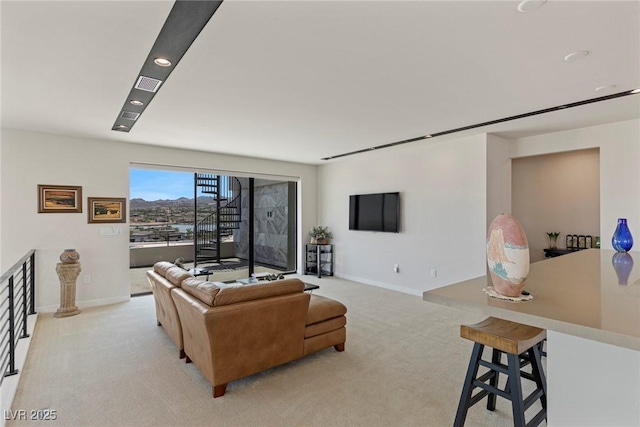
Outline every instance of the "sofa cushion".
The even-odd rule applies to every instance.
[[[182,281],[181,288],[204,303],[210,306],[214,306],[214,299],[220,290],[220,288],[217,283],[209,282],[192,277],[188,277]]]
[[[164,277],[166,277],[166,273],[168,269],[175,266],[173,263],[166,261],[162,261],[155,263],[153,267],[153,270],[159,274]]]
[[[340,329],[346,325],[346,316],[338,316],[340,317],[335,317],[326,321],[319,322],[306,326],[304,338],[308,338],[331,332]]]
[[[194,277],[191,273],[177,266],[173,266],[166,270],[165,278],[168,280],[174,285],[179,287],[182,281],[187,278]]]
[[[231,284],[221,288],[215,297],[214,302],[214,306],[219,306],[282,295],[299,292],[303,292],[304,288],[304,283],[298,279],[287,279],[285,280],[269,281],[262,283],[249,284],[245,285]]]
[[[306,325],[311,325],[315,323],[322,322],[326,320],[345,315],[348,309],[341,303],[332,299],[316,295],[311,295],[307,316]]]

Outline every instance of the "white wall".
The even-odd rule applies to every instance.
[[[485,241],[486,227],[493,210],[501,211],[507,201],[501,195],[511,184],[498,178],[511,173],[504,159],[504,140],[484,134],[444,141],[425,141],[332,161],[320,167],[181,150],[9,130],[2,130],[0,191],[2,195],[0,213],[2,239],[0,263],[5,270],[31,248],[37,249],[38,307],[56,308],[59,300],[59,284],[54,270],[58,255],[65,247],[74,247],[81,252],[83,273],[92,275],[92,284],[78,286],[79,306],[125,300],[129,294],[127,225],[123,223],[121,236],[100,236],[100,225],[87,224],[86,211],[81,214],[37,214],[36,184],[59,184],[82,185],[85,204],[87,196],[120,197],[129,195],[129,163],[143,163],[301,177],[299,188],[299,209],[303,212],[298,228],[300,240],[308,241],[307,231],[314,225],[327,224],[333,230],[336,249],[336,275],[419,295],[426,290],[485,274]],[[519,139],[509,143],[509,156],[513,158],[600,147],[600,227],[603,248],[610,248],[610,238],[620,217],[628,218],[631,231],[640,246],[640,119]],[[348,231],[348,195],[388,191],[401,191],[401,232],[397,234]],[[400,264],[400,273],[393,273],[394,263]],[[437,278],[430,277],[430,269],[437,269]],[[302,260],[301,247],[297,259]]]
[[[510,154],[513,158],[599,147],[600,155],[600,224],[601,248],[612,249],[611,237],[617,225],[617,218],[627,218],[630,230],[636,241],[633,250],[640,248],[640,166],[640,119],[626,121],[519,139],[512,142]]]
[[[511,207],[512,203],[511,181],[512,171],[511,159],[509,157],[509,141],[495,135],[487,134],[487,155],[486,159],[487,167],[487,188],[486,192],[487,202],[487,219],[486,228],[487,230],[492,220],[498,215],[502,213],[512,213]]]
[[[2,196],[3,192],[2,187],[3,178],[2,167],[2,156],[3,158],[2,151],[3,153],[2,146],[3,148],[2,141],[2,137],[0,134],[0,201],[3,201]],[[6,265],[2,262],[3,258],[2,253],[2,244],[0,244],[0,276],[6,272],[5,268],[9,268],[11,265]],[[2,227],[0,226],[0,242],[4,241],[3,240],[2,235]],[[2,224],[2,209],[0,209],[0,225]]]
[[[513,159],[512,172],[513,193],[512,198],[512,212],[518,217],[527,235],[532,263],[545,258],[543,249],[550,247],[547,232],[560,232],[557,243],[557,248],[566,248],[566,235],[588,235],[594,237],[600,235],[600,158],[598,148]]]
[[[102,224],[88,224],[86,206],[81,213],[57,214],[37,214],[37,184],[79,185],[83,187],[83,206],[87,197],[129,197],[129,163],[152,164],[232,171],[241,173],[299,177],[299,209],[302,213],[298,227],[299,239],[306,238],[306,230],[316,223],[317,166],[255,159],[184,150],[3,129],[2,134],[1,182],[2,200],[1,207],[2,257],[0,261],[3,269],[8,268],[30,249],[35,248],[37,252],[36,272],[37,276],[36,302],[40,311],[55,310],[59,304],[59,284],[55,269],[58,257],[64,248],[76,248],[81,256],[82,271],[78,280],[77,301],[80,307],[121,301],[129,299],[129,273],[128,224],[113,224],[122,230],[118,236],[100,236]],[[91,275],[91,284],[82,284],[83,275]],[[298,247],[298,259],[302,259],[302,248]]]
[[[640,425],[640,355],[639,351],[602,343],[579,337],[547,330],[547,350],[548,354],[546,376],[549,426],[553,427],[564,426],[599,426],[636,427]]]
[[[631,231],[637,241],[635,250],[640,244],[640,119],[508,141],[493,135],[479,135],[444,141],[426,141],[363,154],[332,161],[319,168],[318,212],[319,224],[328,224],[334,233],[336,275],[366,283],[418,295],[423,291],[485,274],[486,230],[488,224],[497,213],[511,211],[511,158],[516,158],[592,148],[600,148],[600,231],[603,248],[611,248],[610,237],[615,229],[618,217],[628,217]],[[391,191],[401,191],[401,230],[400,234],[348,231],[348,195]],[[400,273],[393,273],[394,263],[400,264]],[[430,270],[437,269],[437,277],[431,277]]]
[[[319,167],[319,189],[318,210],[319,224],[328,225],[333,232],[335,248],[335,272],[337,276],[418,295],[426,290],[485,274],[486,196],[486,136],[482,134],[453,140],[415,143],[332,161]],[[400,233],[378,233],[348,230],[349,195],[399,191],[401,200]],[[392,266],[399,263],[400,273],[394,273]],[[431,277],[430,270],[437,269],[437,277]]]

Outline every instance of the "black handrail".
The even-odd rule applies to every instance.
[[[35,250],[31,250],[5,273],[0,278],[0,307],[6,307],[0,314],[0,370],[3,374],[0,378],[0,386],[4,377],[17,374],[18,370],[15,365],[15,356],[18,340],[29,337],[27,320],[29,315],[36,314],[35,309]]]
[[[194,247],[195,252],[194,261],[194,267],[206,250],[215,251],[215,259],[220,263],[221,243],[221,238],[232,234],[232,230],[238,228],[241,220],[241,182],[235,177],[196,173],[194,177],[195,181],[195,206]],[[201,220],[198,220],[197,190],[199,187],[203,193],[215,196],[216,203],[214,211]],[[215,249],[211,246],[215,244]]]

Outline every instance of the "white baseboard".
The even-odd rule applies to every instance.
[[[132,298],[128,295],[126,296],[122,296],[82,301],[77,302],[77,305],[80,309],[98,306],[107,305],[129,301]],[[60,306],[42,306],[35,309],[39,312],[55,312]]]
[[[31,341],[37,321],[39,315],[36,314],[27,316],[27,331],[29,337],[18,340],[15,357],[15,367],[18,371],[17,374],[5,377],[0,388],[0,409],[3,415],[7,414],[12,408],[13,401],[15,397],[28,352]],[[6,426],[6,416],[0,417],[0,427]]]
[[[341,278],[352,281],[374,286],[379,287],[412,295],[421,297],[423,296],[423,292],[419,290],[404,287],[371,280],[355,276],[340,274],[334,274],[335,276]]]

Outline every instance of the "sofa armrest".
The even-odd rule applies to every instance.
[[[175,304],[171,296],[171,289],[176,287],[160,274],[152,270],[146,272],[147,278],[151,286],[156,308],[156,316],[157,320],[176,344],[181,351],[183,348],[183,341],[182,330],[178,313],[176,309]]]

